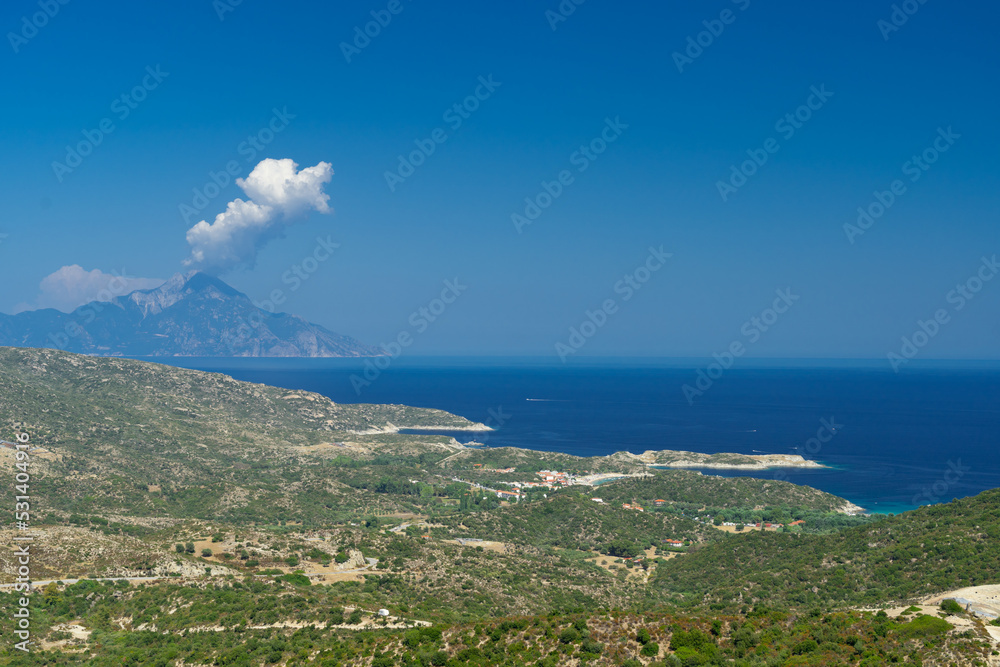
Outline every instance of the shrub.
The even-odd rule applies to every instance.
[[[559,637],[559,641],[564,644],[569,644],[574,642],[578,640],[580,636],[577,630],[573,626],[565,629],[560,633]]]
[[[640,652],[642,656],[649,657],[654,657],[658,656],[659,652],[659,645],[655,642],[649,642],[644,645]]]
[[[940,634],[944,634],[954,627],[942,619],[927,615],[921,615],[911,621],[903,624],[899,626],[899,633],[908,638],[921,637],[925,637]]]
[[[812,639],[809,639],[798,642],[793,648],[793,654],[800,655],[813,652],[818,649],[818,643]]]
[[[964,608],[954,599],[946,599],[941,602],[940,606],[942,610],[950,614],[959,614],[964,612]]]
[[[650,642],[651,638],[649,631],[645,628],[640,628],[636,634],[636,638],[637,642],[644,645]]]
[[[311,586],[311,581],[306,575],[299,573],[292,574],[288,574],[277,578],[297,586]]]
[[[201,552],[202,557],[211,557],[213,552],[210,548],[203,548]]]
[[[410,648],[418,648],[421,642],[421,635],[420,631],[416,629],[405,631],[404,636],[404,644]]]

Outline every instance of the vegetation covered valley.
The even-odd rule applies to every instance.
[[[8,641],[0,652],[0,663],[18,665],[512,665],[599,665],[628,667],[674,665],[997,665],[996,626],[960,607],[923,604],[928,596],[1000,579],[1000,490],[888,518],[854,515],[845,499],[777,480],[714,477],[683,470],[652,471],[626,455],[591,459],[510,449],[464,449],[448,437],[398,433],[405,427],[478,428],[457,415],[400,406],[338,405],[318,395],[243,383],[221,376],[120,359],[93,359],[56,351],[0,349],[0,420],[7,440],[30,433],[34,592],[31,597],[33,651],[23,654]],[[4,609],[15,609],[22,594],[13,590],[18,564],[10,548],[0,555],[0,596]],[[15,474],[15,452],[0,446],[0,463]],[[4,613],[0,633],[11,638],[17,621]],[[3,539],[10,545],[19,531],[6,526]],[[596,486],[589,482],[601,475],[620,478]]]

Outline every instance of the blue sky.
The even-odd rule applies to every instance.
[[[995,24],[1000,9],[931,0],[897,4],[853,1],[804,6],[794,2],[575,3],[541,2],[423,4],[409,0],[343,3],[191,1],[168,4],[52,2],[17,1],[6,3],[0,21],[5,37],[2,176],[9,201],[0,231],[0,260],[6,270],[0,312],[38,303],[41,281],[67,265],[161,280],[181,270],[192,250],[185,233],[247,195],[233,181],[202,203],[194,197],[233,161],[242,179],[263,159],[291,159],[302,169],[328,162],[334,174],[323,186],[333,213],[301,212],[255,248],[254,263],[223,268],[221,277],[258,300],[280,289],[283,309],[375,345],[414,333],[408,354],[474,354],[711,356],[741,342],[748,357],[885,357],[918,334],[920,358],[998,358],[1000,286],[987,259],[1000,252]],[[412,318],[456,278],[466,287],[425,330],[416,331]],[[317,237],[340,245],[296,289],[285,273],[317,251]],[[52,165],[102,125],[114,127],[71,172]],[[409,176],[386,179],[419,144],[435,148]],[[547,202],[543,182],[559,195],[529,224],[515,224],[512,214],[526,215],[526,198]],[[887,203],[895,180],[898,196],[860,233],[844,226]],[[376,35],[343,53],[368,22],[389,16]],[[646,275],[642,268],[660,246],[672,256]],[[779,289],[797,297],[781,314],[771,313]],[[628,299],[620,280],[649,277]],[[753,174],[730,182],[733,165]],[[914,165],[926,149],[934,164]],[[474,111],[445,115],[456,103]]]

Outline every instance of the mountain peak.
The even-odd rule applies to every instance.
[[[200,271],[195,270],[182,273],[177,273],[157,288],[133,292],[125,297],[142,309],[144,316],[158,314],[193,293],[206,291],[213,289],[222,295],[229,297],[246,296],[218,278]]]
[[[178,277],[182,277],[184,281],[183,287],[185,290],[200,291],[207,289],[213,288],[228,296],[235,296],[243,294],[219,278],[200,271],[191,271],[183,274],[177,274]]]

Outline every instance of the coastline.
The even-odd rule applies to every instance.
[[[443,433],[444,432],[489,432],[495,430],[492,428],[482,423],[470,422],[468,424],[462,425],[439,426],[433,425],[404,425],[398,426],[390,423],[381,428],[373,428],[360,431],[350,431],[357,435],[370,435],[397,434],[401,431],[405,430],[410,431],[423,431]]]
[[[730,453],[703,454],[694,452],[670,450],[648,450],[639,455],[624,452],[618,452],[610,456],[622,458],[632,458],[635,462],[654,468],[674,468],[685,469],[689,468],[727,470],[758,471],[783,468],[808,469],[826,469],[830,468],[813,460],[806,459],[799,455],[780,454],[749,455]]]

